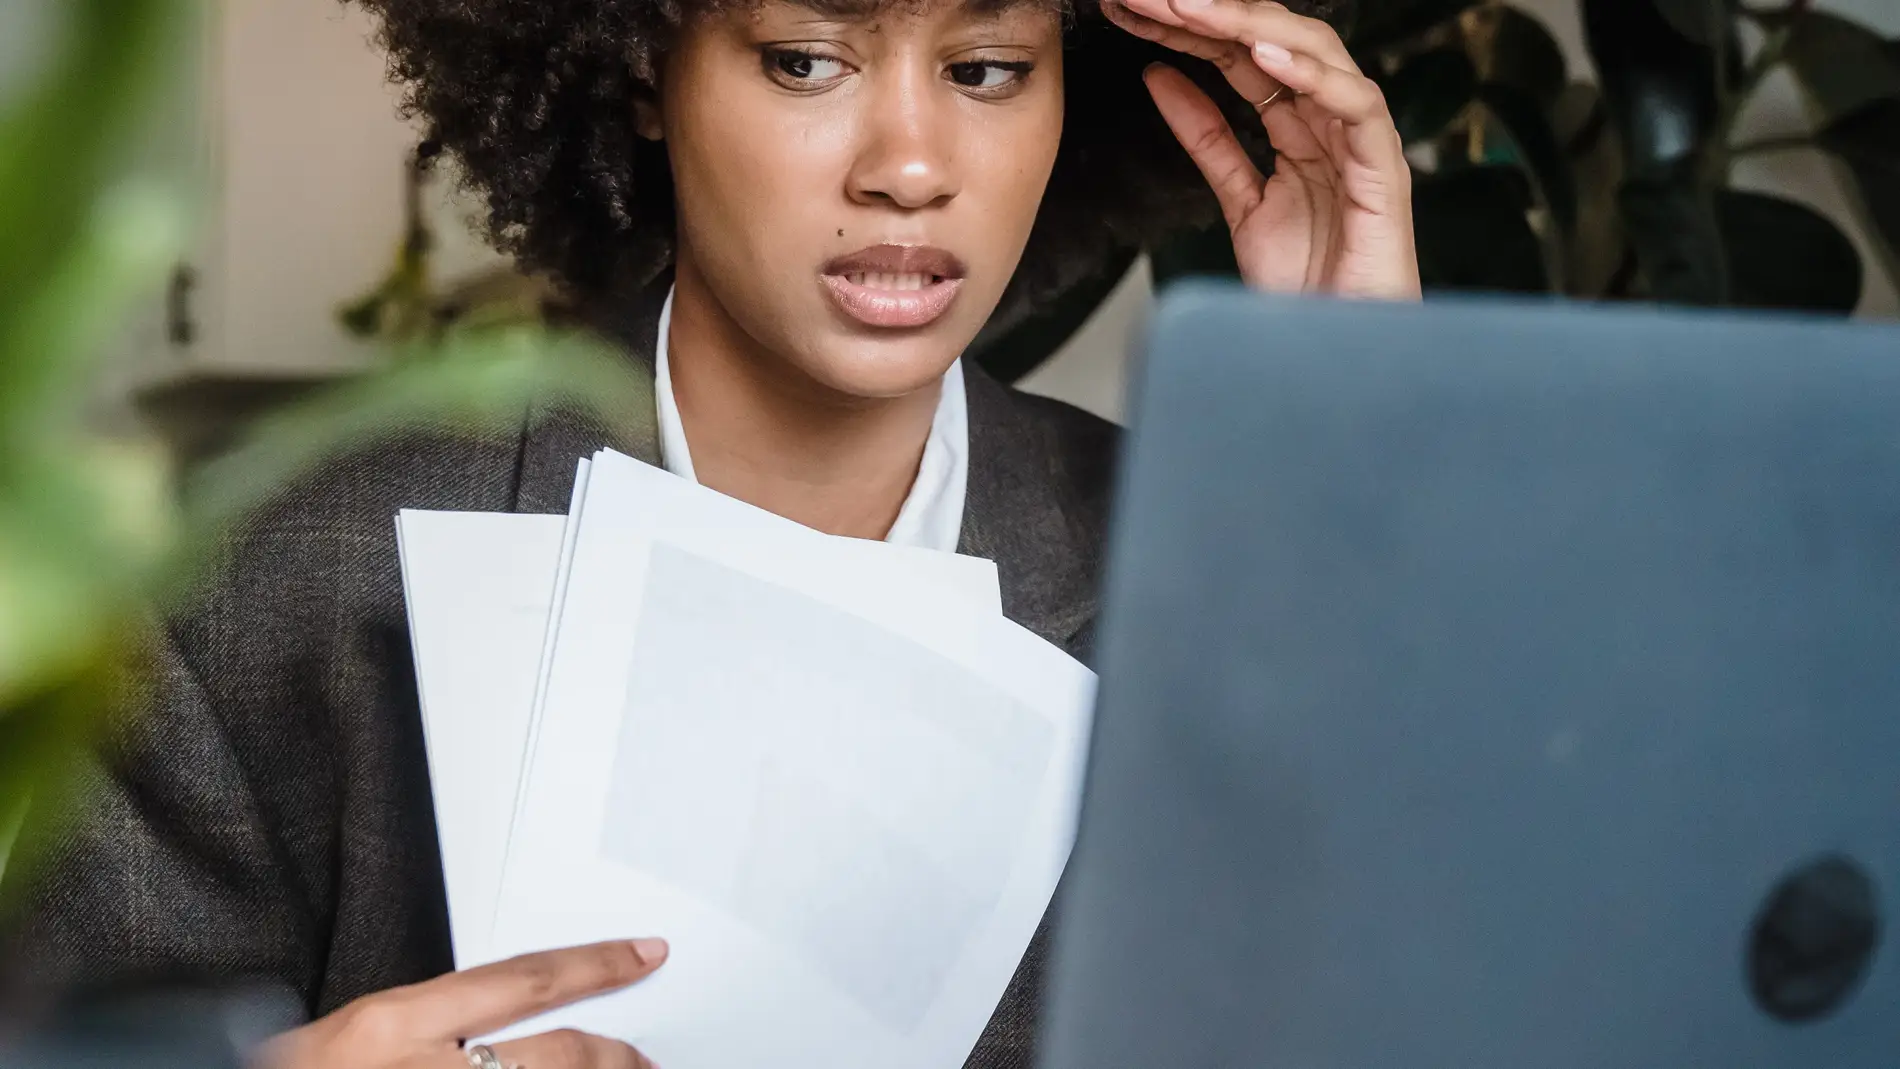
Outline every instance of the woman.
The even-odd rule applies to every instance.
[[[1264,290],[1405,299],[1418,295],[1406,163],[1382,98],[1326,24],[1269,2],[1142,0],[1068,13],[1049,0],[697,0],[362,0],[376,10],[413,107],[486,197],[494,236],[529,265],[551,272],[616,335],[655,385],[655,422],[606,427],[554,414],[501,441],[412,440],[343,461],[287,498],[239,541],[231,577],[171,633],[161,664],[164,700],[112,767],[66,865],[45,887],[25,942],[45,968],[80,981],[140,975],[273,978],[294,987],[318,1019],[271,1045],[280,1066],[443,1069],[471,1063],[458,1042],[559,1003],[636,981],[662,962],[664,943],[645,941],[557,951],[450,975],[440,879],[389,518],[398,507],[561,511],[576,458],[610,444],[820,530],[972,552],[997,560],[1008,616],[1086,657],[1113,439],[1107,426],[1068,407],[1012,393],[958,360],[979,330],[1073,280],[1099,253],[1189,221],[1214,195],[1247,282]],[[990,1068],[1028,1065],[1043,941],[1039,936],[970,1061]],[[632,1049],[594,1037],[550,1034],[499,1046],[500,1062],[540,1069],[641,1064]],[[1170,66],[1139,66],[1166,49],[1188,56],[1216,97]],[[1265,179],[1244,145],[1264,131],[1279,157]]]

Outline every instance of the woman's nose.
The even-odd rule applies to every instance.
[[[890,204],[910,211],[949,202],[961,189],[955,161],[957,116],[954,101],[944,100],[936,79],[908,73],[871,93],[859,128],[862,145],[848,179],[848,193],[854,201],[864,204]]]

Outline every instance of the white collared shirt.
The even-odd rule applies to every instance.
[[[968,433],[967,400],[960,359],[944,375],[940,397],[915,481],[885,542],[955,553],[960,536],[968,476]],[[671,383],[669,364],[670,328],[673,293],[669,290],[659,320],[655,362],[657,417],[663,466],[671,473],[698,482]]]

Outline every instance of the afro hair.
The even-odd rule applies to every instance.
[[[529,270],[547,274],[581,305],[627,293],[654,279],[670,262],[674,230],[672,181],[664,144],[636,136],[634,101],[649,93],[656,69],[682,20],[706,8],[758,0],[351,0],[378,15],[392,79],[405,86],[405,111],[423,123],[428,150],[446,153],[485,202],[487,238]],[[1214,222],[1219,211],[1210,191],[1160,118],[1139,75],[1157,59],[1180,67],[1211,93],[1257,159],[1267,164],[1271,152],[1251,111],[1210,66],[1135,38],[1108,23],[1094,0],[1052,0],[1064,4],[1066,114],[1056,163],[1030,240],[997,319],[1005,321],[1097,272],[1119,252],[1147,246],[1165,234]],[[1294,0],[1299,9],[1326,17],[1341,0]]]

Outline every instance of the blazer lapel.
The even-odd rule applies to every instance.
[[[520,448],[512,511],[528,513],[567,513],[578,460],[607,447],[658,467],[661,462],[656,406],[653,397],[655,353],[659,315],[670,279],[662,279],[658,286],[644,291],[618,314],[598,318],[593,325],[626,355],[629,373],[637,388],[635,410],[610,421],[559,406],[537,406],[529,412]]]
[[[998,565],[1005,615],[1038,635],[1087,659],[1085,629],[1096,613],[1100,538],[1065,487],[1069,485],[1060,469],[1061,455],[1046,423],[1035,420],[1014,392],[966,361],[965,370],[969,411],[969,468],[959,552],[991,559]]]

